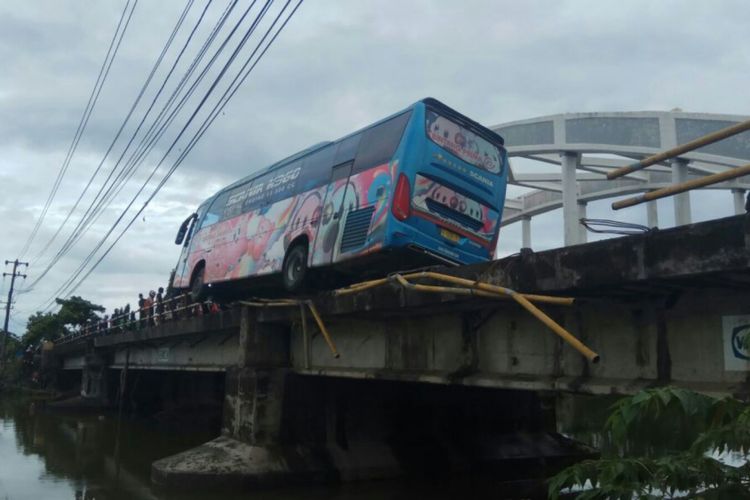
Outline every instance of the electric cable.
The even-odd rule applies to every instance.
[[[79,142],[84,132],[115,58],[138,1],[134,0],[128,15],[127,12],[132,0],[127,0],[113,37],[111,41],[106,55],[95,84],[68,151],[48,197],[31,233],[24,244],[20,253],[20,257],[24,256],[29,249],[40,228],[53,201],[77,148]]]
[[[105,236],[79,267],[72,277],[55,292],[54,297],[60,292],[68,288],[90,261],[119,223],[137,198],[141,194],[143,190],[153,177],[158,169],[169,155],[197,115],[225,74],[258,25],[270,6],[273,0],[268,0],[261,11],[252,24],[224,66],[219,74],[216,78],[196,109],[191,116],[160,161],[151,173],[146,181],[141,187],[136,195],[122,214],[112,226]],[[149,202],[167,179],[165,177],[149,199]],[[128,227],[132,224],[148,202],[146,203],[135,217]],[[287,2],[282,12],[285,10],[289,3]],[[174,170],[174,168],[170,170],[169,176]],[[257,49],[252,54],[257,53]],[[247,67],[247,62],[243,68]],[[281,12],[277,18],[280,18]],[[267,33],[263,40],[267,37]],[[55,302],[53,297],[52,302]],[[234,78],[236,82],[237,77]],[[273,27],[277,21],[275,21]],[[296,6],[294,10],[296,11]],[[182,158],[184,158],[184,153]],[[224,45],[223,43],[222,50]]]
[[[143,95],[152,78],[162,61],[165,54],[173,41],[194,1],[189,0],[161,53],[123,123],[101,162],[90,179],[83,192],[63,223],[67,222],[88,188],[101,168],[107,156],[110,152]],[[212,0],[208,0],[207,4],[177,58],[144,116],[126,146],[117,162],[92,202],[94,204],[114,172],[126,151],[130,146],[164,88],[174,69],[201,22]],[[32,290],[45,276],[79,238],[75,238],[79,225],[74,230],[55,255],[39,274],[21,293],[26,293]],[[61,226],[55,236],[57,236],[62,228]]]
[[[131,179],[135,172],[132,170],[133,166],[131,162],[136,153],[132,153],[124,168],[125,176],[123,181],[123,172],[119,172],[114,182],[106,188],[103,195],[100,200],[95,199],[85,213],[74,229],[71,235],[62,246],[50,263],[49,268],[58,262],[83,235],[98,218],[102,212],[121,191],[125,184]],[[168,101],[167,106],[172,102],[176,95],[176,92],[180,90],[186,80],[194,70],[197,64],[202,58],[211,42],[212,42],[219,30],[226,20],[229,14],[236,4],[238,0],[233,0],[225,11],[220,20],[214,28],[211,35],[192,64],[190,68]],[[160,135],[150,142],[146,149],[142,149],[138,157],[141,161],[140,165],[146,154],[151,151],[155,143],[163,133],[163,129]],[[135,151],[138,152],[147,137],[164,113],[164,108]],[[27,289],[27,291],[37,284],[46,272],[43,272],[40,276],[31,283]],[[127,150],[124,150],[117,162],[116,167],[121,162],[124,155]],[[130,146],[135,136],[134,134],[127,146]],[[105,182],[105,185],[110,180],[112,171]],[[113,195],[111,194],[116,185],[119,186]],[[180,109],[187,100],[183,100],[180,104]],[[172,122],[170,121],[163,126],[167,126]],[[169,118],[173,119],[176,113]],[[143,124],[144,118],[139,126]],[[200,78],[206,74],[204,72]],[[192,87],[190,95],[194,89]],[[218,57],[219,51],[215,57]],[[210,64],[216,59],[214,58]]]
[[[186,16],[194,1],[195,0],[189,0],[186,5],[163,49],[152,68],[146,80],[143,84],[135,100],[131,106],[123,122],[120,126],[104,155],[79,196],[73,206],[68,212],[65,218],[54,234],[43,247],[37,255],[32,261],[37,261],[47,250],[59,235],[77,208],[103,166],[107,158],[113,149],[134,112],[154,76],[166,53],[170,47]],[[204,14],[212,0],[208,0]],[[196,29],[202,19],[203,15],[201,17],[196,25]]]
[[[259,62],[298,9],[304,0],[299,1],[249,69],[248,66],[259,49],[287,8],[292,0],[288,0],[263,37],[213,109],[177,160],[142,206],[116,238],[94,264],[72,288],[67,287],[67,294],[74,293],[77,289],[110,252],[136,220],[179,166],[202,136]],[[200,106],[193,114],[181,133],[182,134],[199,110]],[[201,107],[211,91],[210,89],[202,101]],[[213,89],[218,82],[218,79],[211,88]],[[166,153],[162,161],[168,156],[169,152]],[[233,55],[235,57],[240,45]]]
[[[202,58],[218,32],[215,27],[215,30],[206,42],[177,87],[173,92],[168,101],[128,159],[125,165],[93,209],[87,212],[76,228],[76,233],[73,239],[74,244],[82,235],[98,218],[102,210],[108,207],[131,179],[146,157],[153,149],[162,136],[194,91],[220,53],[220,48],[204,70],[166,120],[162,121],[164,114],[169,109]],[[236,4],[238,0],[234,0],[219,23],[219,29],[224,23],[228,15]]]

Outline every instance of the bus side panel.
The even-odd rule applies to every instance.
[[[284,235],[296,204],[296,197],[291,197],[246,213],[215,225],[230,223],[234,226],[231,239],[216,247],[211,257],[215,264],[215,270],[210,276],[209,282],[218,282],[271,273],[280,269],[284,254]]]
[[[209,251],[213,246],[212,236],[210,232],[211,227],[199,229],[192,237],[189,248],[189,255],[187,260],[187,264],[183,269],[181,277],[175,277],[175,283],[179,283],[178,287],[186,288],[190,286],[190,282],[193,273],[197,265],[209,255]]]
[[[337,181],[331,201],[331,207],[326,203],[318,242],[312,264],[319,265],[331,262],[338,262],[375,251],[382,246],[393,178],[398,162],[394,161],[389,164],[384,164],[352,175],[348,180],[344,179]],[[343,215],[337,220],[326,216],[340,201],[341,196],[345,196]]]
[[[294,209],[291,215],[288,225],[283,232],[283,247],[280,253],[281,259],[276,261],[277,265],[274,271],[281,271],[283,264],[283,259],[290,246],[298,241],[302,243],[306,242],[308,249],[308,263],[311,262],[313,250],[313,244],[316,238],[316,234],[322,215],[326,186],[323,186],[297,195],[294,204]],[[276,255],[280,254],[277,250]]]
[[[316,188],[224,221],[216,223],[200,231],[196,234],[192,243],[187,268],[191,271],[180,278],[180,286],[187,287],[196,265],[203,259],[206,263],[206,283],[214,283],[273,273],[281,270],[286,251],[291,244],[301,238],[305,238],[310,242],[314,241],[316,228],[320,219],[322,199],[325,188]]]

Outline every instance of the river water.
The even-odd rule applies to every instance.
[[[84,500],[155,499],[162,500],[185,499],[194,500],[251,498],[261,500],[314,500],[436,499],[486,499],[528,497],[519,490],[530,486],[504,482],[494,476],[440,478],[360,482],[328,486],[310,486],[237,493],[198,492],[180,493],[161,491],[149,482],[151,461],[189,448],[216,437],[210,433],[154,421],[123,419],[119,428],[120,441],[118,450],[118,426],[116,416],[103,414],[70,416],[39,411],[39,404],[29,400],[0,396],[0,500]],[[543,491],[544,485],[538,482],[535,489]]]

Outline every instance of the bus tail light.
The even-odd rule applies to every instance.
[[[408,179],[405,174],[401,173],[400,175],[395,189],[392,208],[392,212],[396,219],[403,221],[409,217],[411,209],[410,186]]]

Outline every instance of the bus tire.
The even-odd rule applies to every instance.
[[[290,292],[298,292],[303,288],[308,271],[307,262],[308,251],[306,243],[298,243],[289,248],[285,256],[282,269],[282,276],[284,288]]]
[[[206,288],[204,283],[205,277],[205,266],[201,266],[198,270],[194,272],[190,287],[190,295],[193,302],[202,302],[205,298],[206,293]]]

